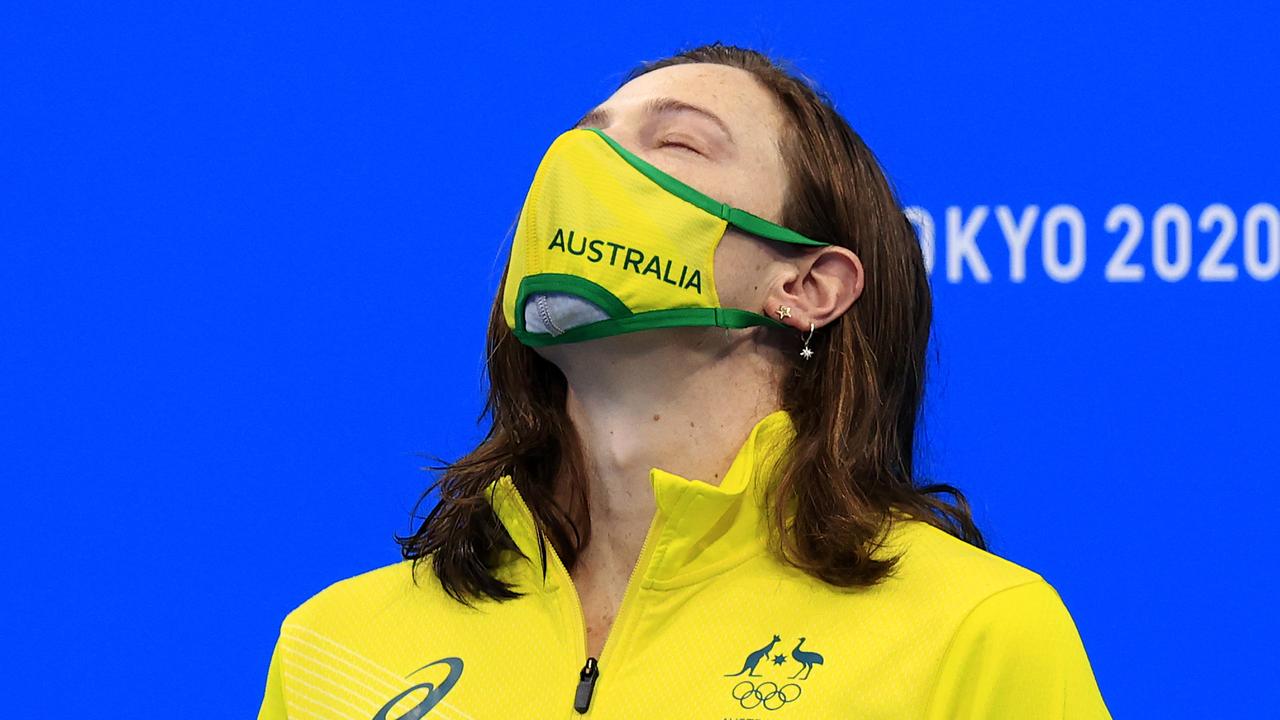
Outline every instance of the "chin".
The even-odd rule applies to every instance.
[[[741,330],[727,331],[714,327],[678,327],[639,331],[584,341],[536,348],[537,353],[567,373],[586,372],[596,374],[608,371],[610,367],[644,365],[645,370],[651,372],[665,367],[675,370],[724,360],[736,352],[749,351],[752,332]]]

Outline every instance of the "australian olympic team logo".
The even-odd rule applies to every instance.
[[[426,716],[432,709],[438,705],[457,682],[463,672],[463,661],[456,657],[446,657],[430,663],[410,673],[407,677],[411,677],[429,668],[439,665],[448,666],[448,675],[437,684],[433,682],[422,682],[405,689],[390,700],[373,716],[372,720],[390,720],[389,714],[396,705],[415,692],[425,691],[427,696],[394,720],[418,720]]]
[[[748,654],[743,662],[742,669],[724,677],[739,677],[745,674],[748,678],[738,682],[731,690],[731,696],[745,709],[763,708],[767,710],[776,710],[798,699],[802,693],[801,683],[788,681],[807,679],[814,666],[824,664],[824,657],[819,653],[803,649],[806,638],[800,637],[789,657],[781,653],[774,654],[774,648],[782,639],[775,633],[770,642]],[[776,681],[756,671],[761,664],[767,660],[766,668],[778,668],[790,662],[799,667],[795,672]],[[749,678],[764,678],[758,681]]]

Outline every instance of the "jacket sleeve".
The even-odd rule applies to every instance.
[[[1001,590],[982,601],[962,621],[943,656],[926,716],[931,720],[1018,718],[1036,718],[1040,720],[1110,720],[1077,629],[1057,591],[1042,579]]]
[[[258,720],[287,720],[287,715],[284,698],[284,692],[282,672],[283,656],[282,647],[283,639],[277,641],[273,650],[267,674],[266,686],[264,695],[258,716]]]

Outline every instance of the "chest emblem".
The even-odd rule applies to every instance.
[[[794,649],[788,654],[774,651],[783,638],[775,634],[769,642],[747,654],[739,671],[723,676],[729,678],[747,676],[731,687],[730,694],[744,709],[763,708],[767,710],[776,710],[799,699],[803,691],[801,682],[807,679],[815,666],[824,664],[824,658],[820,653],[804,649],[806,637],[799,637]]]

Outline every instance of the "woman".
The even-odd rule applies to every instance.
[[[811,718],[1108,718],[1077,630],[1054,588],[1035,572],[988,553],[959,490],[913,482],[913,440],[922,394],[932,300],[917,240],[872,154],[823,95],[756,52],[715,44],[645,65],[548,149],[529,189],[489,328],[490,432],[477,449],[442,471],[439,501],[416,534],[401,540],[406,561],[334,584],[287,615],[271,663],[260,717],[421,718]]]

